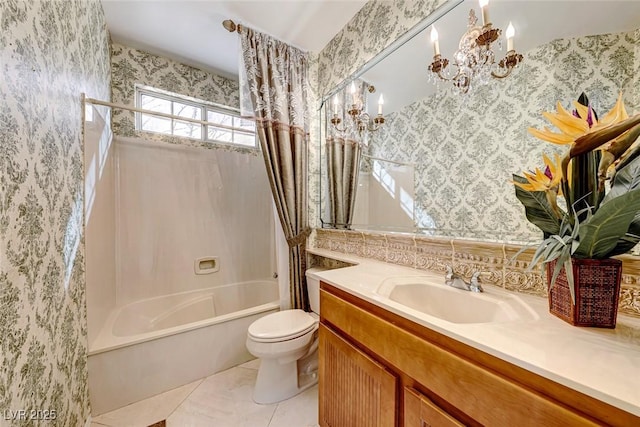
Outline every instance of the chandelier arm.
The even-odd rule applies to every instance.
[[[334,128],[335,129],[339,132],[342,133],[346,132],[348,129],[348,125],[347,127],[346,122],[342,128],[339,127],[339,125],[342,121],[342,120],[336,117],[335,117],[331,119],[331,123]]]
[[[380,129],[382,125],[372,124],[374,122],[372,122],[368,124],[367,129],[370,132],[374,132]]]
[[[385,122],[385,120],[383,116],[382,115],[378,115],[367,123],[367,130],[370,132],[374,132],[378,130],[382,127]]]
[[[492,77],[499,79],[502,79],[508,77],[512,72],[515,67],[507,67],[506,70],[507,71],[503,74],[498,74],[494,71],[492,69],[491,73]]]
[[[341,133],[343,133],[347,131],[349,129],[347,128],[349,127],[345,126],[341,128],[336,125],[333,125],[336,130]]]
[[[456,73],[454,76],[448,78],[443,75],[442,70],[438,71],[436,74],[440,79],[446,82],[453,81],[455,81],[461,74],[459,66]]]

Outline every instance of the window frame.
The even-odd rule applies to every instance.
[[[214,103],[199,99],[183,96],[182,95],[143,85],[135,85],[135,104],[136,108],[142,109],[142,96],[147,96],[171,102],[171,118],[160,116],[155,117],[165,118],[171,121],[171,133],[143,129],[143,115],[154,116],[154,110],[143,110],[146,112],[135,112],[135,129],[139,131],[188,139],[201,141],[207,143],[251,150],[259,150],[257,132],[255,126],[253,131],[247,130],[240,127],[221,125],[208,121],[208,112],[212,112],[226,115],[232,117],[232,124],[237,120],[251,120],[241,117],[239,109]],[[194,107],[199,108],[201,119],[188,119],[183,122],[198,125],[198,123],[189,122],[188,120],[200,120],[210,124],[200,123],[200,138],[180,135],[176,135],[174,127],[176,121],[181,122],[180,116],[176,115],[174,111],[174,103],[179,103]],[[213,139],[209,139],[209,127],[226,130],[231,132],[232,142]],[[249,135],[253,135],[254,141],[253,145],[250,145],[234,142],[236,134]]]

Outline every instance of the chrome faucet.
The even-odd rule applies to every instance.
[[[454,272],[451,266],[447,265],[446,267],[445,284],[452,287],[468,291],[475,292],[483,292],[479,277],[481,273],[480,271],[474,272],[469,283],[466,282],[463,277]]]

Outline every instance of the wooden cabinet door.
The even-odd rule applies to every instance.
[[[404,427],[460,427],[464,425],[452,417],[426,397],[413,389],[404,387]]]
[[[381,365],[321,324],[319,334],[319,409],[320,427],[392,427],[396,426],[397,378]]]

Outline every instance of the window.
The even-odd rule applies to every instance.
[[[136,87],[136,102],[138,108],[164,114],[156,115],[149,113],[136,113],[136,128],[140,130],[203,140],[208,142],[242,146],[250,148],[257,148],[256,141],[255,123],[251,120],[241,119],[239,111],[228,107],[220,106],[201,100],[184,98],[178,95],[159,91],[148,87]]]

